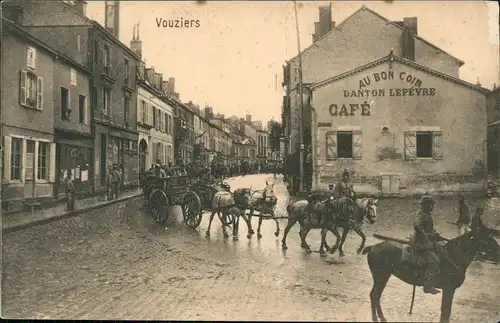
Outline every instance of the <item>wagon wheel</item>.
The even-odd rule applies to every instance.
[[[228,226],[234,223],[235,221],[234,215],[232,214],[225,214],[221,212],[218,215],[221,222],[224,226]]]
[[[149,184],[146,184],[144,187],[144,202],[146,205],[150,204],[150,201],[151,193],[154,188],[154,186]]]
[[[156,222],[161,224],[165,223],[169,215],[170,207],[167,195],[162,190],[155,188],[151,193],[149,199],[149,207],[153,218]]]
[[[184,221],[188,227],[195,229],[200,225],[202,218],[202,213],[201,202],[199,197],[196,193],[192,191],[188,191],[184,196],[182,206],[183,217]]]

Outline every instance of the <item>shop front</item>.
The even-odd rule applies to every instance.
[[[56,144],[56,174],[57,174],[55,187],[57,196],[65,193],[65,180],[68,175],[69,170],[73,180],[75,191],[77,195],[88,195],[92,193],[93,173],[91,163],[93,140],[90,135],[81,135],[73,134],[56,130],[56,136],[55,140]]]
[[[105,189],[106,183],[106,175],[108,171],[112,170],[113,165],[117,164],[122,176],[122,183],[124,187],[134,186],[138,185],[139,163],[138,138],[138,133],[134,132],[126,131],[122,129],[115,129],[98,124],[95,124],[94,152],[95,186],[95,191],[101,191]]]

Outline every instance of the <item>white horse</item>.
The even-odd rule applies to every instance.
[[[253,191],[251,195],[248,218],[247,224],[248,230],[247,238],[251,239],[250,238],[255,233],[252,227],[251,221],[254,211],[260,212],[257,216],[259,217],[257,232],[257,237],[262,239],[261,228],[263,219],[267,216],[274,217],[277,202],[277,198],[275,194],[274,183],[270,183],[266,180],[266,187],[261,190]],[[278,237],[280,232],[279,224],[277,219],[273,219],[276,224],[276,229],[275,236]]]

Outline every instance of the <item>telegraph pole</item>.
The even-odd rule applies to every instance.
[[[301,193],[304,189],[304,149],[303,126],[303,121],[302,121],[304,105],[303,100],[303,77],[302,68],[303,70],[302,61],[302,57],[300,43],[300,36],[299,29],[297,8],[297,4],[296,0],[294,0],[295,18],[296,22],[297,40],[298,49],[299,73],[299,92],[300,100],[299,105],[300,109],[299,118],[299,140],[300,144],[299,159],[299,190]]]

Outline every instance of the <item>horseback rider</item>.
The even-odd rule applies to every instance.
[[[354,196],[354,191],[350,182],[350,175],[346,168],[342,173],[342,177],[341,179],[336,185],[333,191],[333,197],[336,199],[344,197],[353,198]]]
[[[440,236],[436,231],[434,227],[434,222],[431,214],[434,208],[435,200],[429,195],[424,195],[420,201],[420,209],[417,214],[417,217],[414,223],[414,231],[410,239],[413,250],[420,256],[424,262],[424,280],[423,287],[424,293],[435,294],[441,292],[435,288],[435,280],[439,270],[439,259],[435,252]]]
[[[469,207],[463,195],[459,195],[459,205],[458,209],[459,213],[459,216],[456,222],[456,224],[458,227],[458,235],[461,235],[463,230],[463,234],[464,233],[471,229],[469,229],[469,224],[471,220],[470,214]]]

